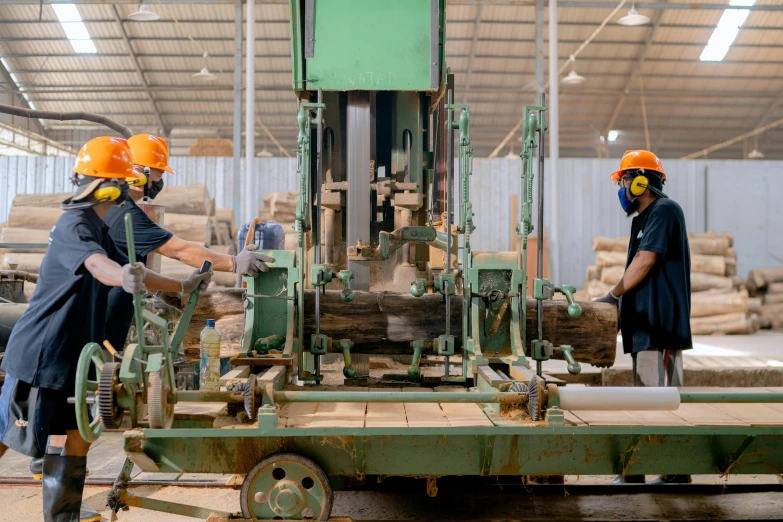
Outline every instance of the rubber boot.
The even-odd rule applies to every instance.
[[[618,476],[609,483],[613,485],[632,484],[645,484],[645,475],[627,475],[623,476]]]
[[[29,468],[34,480],[42,480],[43,466],[43,457],[31,460]],[[55,446],[48,445],[44,454],[55,455],[59,456],[64,448]]]
[[[43,467],[42,495],[43,499],[44,522],[79,522],[82,514],[82,496],[84,487],[86,468],[86,457],[66,457],[46,454],[44,458]],[[95,521],[100,520],[100,515],[96,513],[98,517],[93,516],[87,520]]]

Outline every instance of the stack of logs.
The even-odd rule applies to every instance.
[[[750,300],[750,308],[760,315],[761,328],[783,328],[783,267],[771,267],[751,270],[746,281],[746,286],[751,296]]]
[[[756,332],[762,323],[756,309],[751,307],[751,302],[743,280],[736,275],[736,252],[733,247],[733,237],[729,234],[718,234],[709,232],[705,234],[689,234],[691,260],[691,326],[693,335],[724,334],[747,334]],[[624,274],[629,237],[615,238],[595,237],[591,246],[596,253],[596,264],[587,267],[585,285],[582,296],[587,300],[606,295]]]
[[[164,227],[182,239],[198,243],[225,254],[234,254],[235,245],[232,209],[217,209],[204,184],[166,187],[158,196],[153,203],[165,206]],[[60,209],[60,203],[70,197],[71,193],[33,194],[17,195],[10,210],[7,223],[0,227],[0,243],[48,243],[49,232],[64,211]],[[14,266],[19,270],[38,274],[45,249],[16,248],[0,250],[0,269],[10,269]],[[192,274],[193,268],[164,257],[161,264],[161,274],[180,279]],[[229,273],[227,277],[217,276],[215,282],[220,285],[234,286],[236,277]]]
[[[263,198],[263,205],[259,210],[259,219],[262,223],[273,222],[279,224],[283,227],[285,234],[285,250],[295,250],[297,247],[297,237],[294,227],[296,204],[299,197],[299,192],[295,191],[289,191],[287,192],[278,192],[266,194]]]

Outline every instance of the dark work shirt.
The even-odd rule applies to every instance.
[[[1,369],[18,379],[35,386],[73,393],[78,358],[85,345],[91,342],[101,343],[104,339],[108,292],[110,288],[94,278],[84,265],[85,260],[93,254],[102,254],[122,265],[127,263],[127,258],[116,248],[109,235],[109,231],[93,209],[65,211],[50,232],[49,247],[43,259],[36,289],[28,308],[12,330]]]
[[[137,260],[146,264],[148,255],[166,243],[172,238],[173,234],[155,223],[134,203],[130,201],[119,207],[113,207],[104,219],[109,227],[111,237],[118,248],[127,255],[127,239],[124,220],[126,215],[130,213],[133,221],[134,241]],[[118,351],[123,348],[131,324],[133,320],[133,296],[119,288],[115,288],[110,291],[106,327],[106,338]]]
[[[679,204],[669,199],[659,198],[633,219],[626,268],[630,265],[637,251],[651,251],[659,254],[657,261],[640,283],[620,298],[620,325],[625,353],[636,353],[649,349],[692,349],[692,340],[690,324],[690,254],[683,210]]]

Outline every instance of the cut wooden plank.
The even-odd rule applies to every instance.
[[[583,426],[588,425],[573,413],[569,411],[564,411],[564,418],[567,424],[579,426]]]
[[[400,403],[367,403],[367,410],[365,418],[365,427],[408,427],[404,404]]]
[[[479,406],[478,404],[472,404],[444,403],[440,405],[446,417],[450,427],[483,426],[492,426],[494,425]]]
[[[224,384],[225,382],[239,379],[243,379],[248,377],[250,373],[250,366],[241,365],[236,367],[219,378],[220,382]]]
[[[591,426],[604,426],[625,425],[636,426],[641,424],[629,416],[626,412],[620,411],[580,411],[576,412],[571,412],[584,422]]]
[[[741,421],[749,424],[753,426],[764,425],[783,425],[783,413],[772,408],[764,404],[711,404],[717,409]]]
[[[715,408],[709,404],[680,404],[679,409],[672,412],[672,413],[686,421],[692,425],[701,426],[720,426],[725,425],[748,426],[748,424],[737,419]]]
[[[363,427],[367,403],[335,402],[320,402],[318,406],[317,410],[307,427]]]
[[[666,411],[625,411],[626,414],[633,419],[644,425],[664,426],[691,425],[686,421],[672,412]]]
[[[439,405],[434,403],[404,403],[407,421],[409,427],[448,427],[449,423],[443,411]]]
[[[284,405],[281,414],[286,420],[286,427],[307,427],[315,415],[319,403],[290,403]]]

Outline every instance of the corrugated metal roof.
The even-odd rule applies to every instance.
[[[562,155],[593,149],[628,87],[615,126],[622,136],[611,148],[612,155],[643,144],[644,128],[641,116],[639,81],[643,82],[650,133],[656,148],[672,158],[732,137],[781,116],[783,108],[778,102],[783,92],[783,13],[767,11],[751,12],[723,63],[699,62],[699,57],[723,12],[719,9],[643,10],[660,26],[622,27],[612,20],[577,58],[573,68],[588,79],[582,86],[561,86],[560,106]],[[0,12],[0,51],[40,107],[56,110],[87,110],[117,113],[126,124],[155,127],[158,123],[150,96],[167,127],[199,126],[230,133],[233,105],[234,6],[230,4],[148,4],[162,17],[151,23],[122,22],[131,46],[123,39],[114,11],[123,19],[138,8],[136,4],[78,6],[99,53],[95,55],[75,55],[49,4],[44,4],[40,23],[38,5],[6,5]],[[472,145],[480,157],[493,149],[518,119],[523,106],[534,101],[530,85],[535,76],[535,10],[531,5],[509,5],[500,0],[447,6],[447,61],[457,79],[457,103],[469,99],[472,115]],[[256,5],[256,84],[265,87],[255,93],[258,115],[276,129],[288,149],[294,147],[296,102],[291,87],[288,6],[284,3]],[[611,12],[611,8],[562,7],[558,10],[561,65]],[[783,156],[783,128],[759,137],[767,157]],[[204,65],[201,53],[208,51],[207,67],[219,77],[212,83],[191,77]],[[132,52],[151,91],[143,90]],[[727,4],[726,0],[691,0],[691,4]],[[736,155],[743,149],[740,143],[725,154]],[[778,0],[758,0],[757,5],[776,4]],[[545,14],[544,40],[548,39]]]

